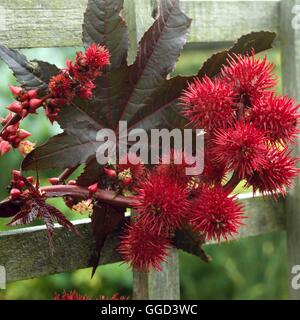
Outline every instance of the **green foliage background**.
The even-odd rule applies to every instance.
[[[182,299],[287,299],[287,268],[286,237],[284,233],[276,233],[229,243],[207,247],[208,253],[214,258],[210,264],[205,264],[197,258],[181,252],[180,257],[181,291]],[[95,297],[103,294],[109,296],[116,292],[126,295],[131,296],[132,276],[129,267],[125,264],[114,264],[99,268],[94,278],[90,279],[91,270],[87,269],[8,284],[7,290],[0,290],[0,299],[53,299],[55,292],[76,290],[82,293]],[[204,60],[212,54],[211,50],[197,48],[190,46],[182,55],[177,65],[176,73],[185,74],[195,74]],[[24,127],[33,133],[31,140],[40,143],[44,141],[51,135],[60,130],[58,126],[51,127],[42,112],[37,116],[24,120]],[[63,68],[66,57],[70,58],[74,56],[76,49],[68,48],[64,49],[40,49],[24,50],[25,54],[30,58],[42,59],[56,64]],[[16,151],[0,159],[0,198],[6,197],[6,187],[9,183],[11,170],[19,166],[21,159]],[[14,81],[12,75],[6,66],[0,63],[0,115],[6,114],[5,107],[13,100],[6,86]],[[278,50],[273,50],[268,55],[270,60],[276,63],[278,75],[280,80],[280,55]],[[51,200],[72,219],[84,218],[68,211],[61,201],[57,200]],[[55,171],[48,171],[41,177],[44,184],[47,176],[55,175]],[[5,224],[7,220],[3,219],[0,222],[0,230],[6,230]],[[278,89],[280,92],[281,86],[280,82]]]

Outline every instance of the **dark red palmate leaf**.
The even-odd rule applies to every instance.
[[[92,225],[92,229],[93,235],[96,241],[96,249],[95,253],[91,256],[91,260],[90,262],[93,267],[92,274],[92,278],[99,264],[101,251],[104,245],[106,239],[108,235],[118,228],[124,218],[124,208],[119,208],[108,205],[103,203],[99,203],[94,205],[93,209],[93,213],[91,217]]]
[[[44,198],[41,196],[33,195],[25,200],[20,210],[13,218],[8,224],[9,226],[24,225],[32,223],[34,220],[39,219],[43,220],[46,226],[48,235],[50,251],[53,252],[53,244],[52,240],[54,228],[54,222],[58,222],[62,226],[78,235],[79,235],[79,231],[77,229],[59,210],[52,206],[46,203]]]

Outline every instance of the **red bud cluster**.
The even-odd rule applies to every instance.
[[[17,122],[13,124],[8,124],[10,123],[12,118],[12,114],[9,114],[7,117],[2,119],[1,122],[4,127],[1,134],[0,139],[0,154],[1,156],[5,154],[11,150],[13,148],[18,148],[23,140],[27,139],[31,134],[25,130],[21,129],[20,128],[20,121]]]

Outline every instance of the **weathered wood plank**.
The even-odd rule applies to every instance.
[[[281,27],[280,32],[282,47],[282,80],[284,93],[294,97],[300,104],[300,19],[300,0],[285,0],[281,2]],[[292,271],[293,266],[300,265],[300,178],[298,178],[295,183],[295,187],[287,199],[287,229],[288,245],[289,267],[289,280],[290,298],[300,300],[300,290],[292,289],[291,282],[293,276]],[[297,144],[293,147],[295,148],[294,152],[295,156],[300,156],[300,138],[298,138]]]
[[[149,273],[145,272],[135,272],[133,279],[133,300],[180,300],[180,292],[179,269],[179,262],[178,249],[173,248],[169,251],[169,255],[165,262],[162,265],[162,270],[158,272],[158,271],[151,270]]]
[[[90,255],[94,247],[94,242],[92,236],[89,219],[76,221],[76,224],[83,237],[78,237],[72,233],[57,226],[55,231],[54,238],[55,254],[51,256],[48,249],[47,233],[44,226],[31,227],[13,231],[0,232],[0,265],[6,266],[8,281],[15,281],[74,270],[90,266],[89,261]],[[260,234],[282,230],[285,228],[285,215],[283,210],[278,210],[274,211],[274,206],[273,202],[265,201],[260,197],[252,199],[252,195],[243,196],[241,200],[245,206],[248,218],[246,221],[247,225],[241,229],[241,237],[245,237],[254,236]],[[108,237],[102,253],[101,264],[106,264],[120,261],[120,257],[117,253],[115,249],[118,244],[118,233],[116,232]],[[187,246],[185,241],[179,242],[180,247],[191,253],[196,253],[200,248]]]
[[[83,14],[88,0],[51,0],[29,0],[25,1],[13,0],[2,0],[0,4],[0,43],[16,48],[68,46],[81,46],[81,27],[83,20]],[[232,42],[242,35],[253,31],[268,30],[277,32],[279,28],[279,1],[215,1],[181,0],[182,10],[193,19],[189,40],[195,42]],[[149,20],[145,18],[152,13],[152,0],[134,0],[137,2],[141,2],[142,6],[135,6],[138,26],[148,24]],[[135,32],[139,40],[142,34],[141,29],[137,28]],[[132,7],[133,0],[126,0],[126,7]],[[132,26],[132,21],[128,24]]]

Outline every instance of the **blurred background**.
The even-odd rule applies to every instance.
[[[206,248],[207,252],[213,259],[210,264],[206,264],[196,257],[180,252],[181,299],[287,299],[288,292],[287,281],[287,265],[286,238],[285,233],[277,233],[219,245],[212,245]],[[128,265],[118,263],[100,267],[91,281],[91,270],[87,269],[8,284],[7,290],[0,290],[0,299],[53,299],[55,292],[76,290],[81,293],[95,297],[102,295],[112,296],[116,292],[131,297],[132,275]],[[175,73],[188,75],[196,73],[201,65],[212,53],[221,49],[208,50],[205,46],[197,47],[191,44],[184,51],[177,65]],[[29,117],[23,124],[23,128],[32,132],[31,141],[39,144],[46,141],[48,137],[60,131],[59,125],[52,126],[42,113],[37,116]],[[64,67],[66,58],[72,58],[79,48],[51,49],[38,49],[22,50],[29,59],[40,59],[54,63],[60,67]],[[7,197],[6,188],[10,179],[10,173],[13,168],[18,168],[22,159],[17,151],[0,158],[0,193],[1,199]],[[0,61],[0,111],[1,117],[7,113],[5,107],[13,100],[8,88],[8,84],[15,83],[12,72]],[[276,64],[279,78],[278,92],[281,92],[280,73],[280,53],[276,48],[268,53],[268,58]],[[85,218],[70,212],[59,199],[50,201],[60,208],[70,219]],[[42,183],[45,183],[47,177],[55,176],[55,171],[42,172]],[[0,231],[7,230],[5,219],[0,219]]]

